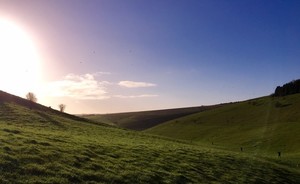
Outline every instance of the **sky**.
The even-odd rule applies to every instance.
[[[0,18],[16,26],[25,33],[30,42],[23,47],[18,47],[14,54],[21,56],[7,63],[7,57],[1,57],[5,52],[0,50],[0,77],[6,80],[9,75],[11,80],[0,81],[0,89],[19,96],[25,97],[30,80],[37,79],[34,91],[39,103],[58,109],[58,103],[66,104],[66,112],[74,114],[125,112],[206,105],[245,100],[271,94],[277,86],[300,78],[300,1],[294,0],[181,0],[24,0],[0,0]],[[15,35],[1,46],[6,50],[7,43],[12,43],[12,48],[20,45]],[[20,51],[28,48],[30,44],[34,49],[30,58]],[[3,38],[8,38],[12,31],[2,32]],[[16,65],[26,68],[26,71],[16,69]],[[33,67],[38,68],[34,72],[29,69]],[[5,86],[6,81],[13,81]],[[32,63],[33,58],[37,61]]]

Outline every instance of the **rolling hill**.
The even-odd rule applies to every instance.
[[[278,161],[278,159],[244,153],[239,153],[201,146],[184,141],[174,140],[141,132],[132,131],[96,124],[87,120],[62,113],[37,104],[30,106],[27,101],[18,97],[1,92],[0,99],[0,183],[300,183],[300,170],[283,161]]]
[[[256,155],[261,155],[274,158],[278,156],[279,151],[281,154],[281,158],[289,162],[293,165],[299,167],[300,161],[300,94],[296,94],[283,97],[264,97],[233,104],[228,104],[222,107],[172,120],[152,128],[146,130],[147,133],[170,137],[176,139],[186,140],[196,144],[203,145],[234,151],[241,151]]]
[[[128,129],[135,130],[145,130],[152,127],[156,126],[167,121],[188,115],[216,108],[221,106],[225,104],[218,104],[220,105],[202,106],[197,107],[179,108],[175,109],[155,110],[151,111],[131,112],[122,113],[104,114],[99,114],[83,115],[83,117],[97,122],[104,123],[115,126]]]
[[[50,108],[52,107],[47,107],[37,103],[34,103],[28,100],[5,92],[0,90],[0,103],[2,104],[4,103],[17,104],[27,108],[41,112],[49,113],[65,117],[70,119],[75,120],[93,123],[97,123],[88,119],[61,112],[57,110]],[[4,116],[7,111],[2,111],[2,116]]]

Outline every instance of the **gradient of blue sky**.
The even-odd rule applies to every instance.
[[[91,79],[81,92],[91,91],[90,97],[76,98],[80,91],[79,83],[74,83],[78,90],[70,90],[62,96],[54,97],[49,94],[44,94],[40,102],[46,105],[56,106],[61,102],[67,104],[67,112],[74,113],[99,113],[155,109],[201,105],[243,100],[271,94],[275,87],[291,80],[299,78],[300,60],[300,1],[266,0],[106,0],[18,0],[0,0],[0,16],[8,17],[24,27],[31,32],[40,54],[43,74],[43,81],[51,86],[60,85],[68,79],[72,81],[81,81]],[[154,84],[149,86],[130,88],[120,85],[120,81],[142,82],[146,84]],[[92,87],[96,81],[99,88],[89,90],[88,86]]]

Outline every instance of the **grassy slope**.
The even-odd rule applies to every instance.
[[[171,109],[151,111],[134,112],[122,113],[109,114],[97,115],[85,115],[84,117],[92,120],[95,121],[112,125],[128,129],[137,130],[144,130],[155,126],[161,123],[184,116],[192,114],[219,107],[220,105],[215,105],[213,106],[205,106],[185,108]]]
[[[153,136],[140,132],[133,132],[106,126],[102,126],[72,119],[66,116],[62,116],[53,111],[43,111],[36,109],[32,109],[12,103],[0,102],[0,183],[250,183],[258,182],[273,183],[295,183],[300,182],[300,174],[298,170],[276,162],[258,157],[250,157],[246,154],[228,152],[196,146],[182,142],[169,140],[164,138]]]
[[[300,94],[279,98],[266,97],[234,104],[230,104],[223,107],[173,120],[155,127],[146,131],[153,134],[162,135],[178,139],[188,140],[195,143],[236,151],[240,151],[240,147],[243,147],[243,151],[251,154],[262,155],[272,158],[277,157],[277,151],[282,152],[282,159],[288,161],[294,166],[300,163]]]

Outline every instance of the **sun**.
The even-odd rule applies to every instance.
[[[33,91],[37,90],[40,82],[40,65],[38,56],[37,51],[33,42],[31,38],[27,32],[23,29],[13,22],[5,19],[0,19],[0,90],[2,90],[16,95],[23,96],[29,91]]]

